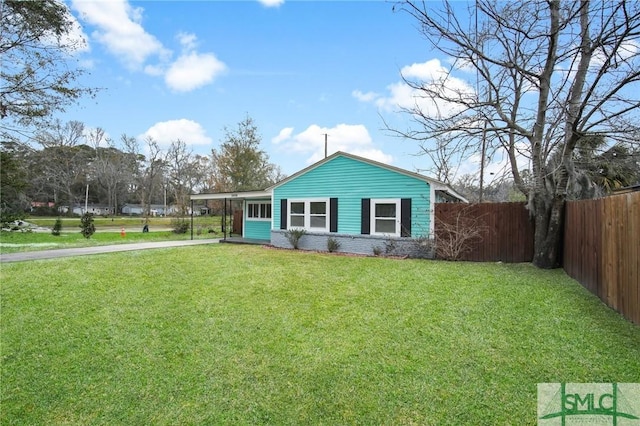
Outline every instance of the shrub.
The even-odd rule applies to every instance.
[[[172,219],[171,224],[172,230],[173,228],[173,233],[180,234],[185,234],[190,228],[190,226],[189,221],[183,218],[174,218],[176,219]]]
[[[463,209],[454,216],[445,221],[436,217],[436,254],[438,258],[446,260],[459,260],[463,254],[467,253],[473,250],[474,245],[482,241],[484,233],[488,231],[487,226],[483,225],[482,220],[483,216],[475,217],[467,215],[467,209]]]
[[[435,256],[435,244],[434,240],[427,235],[423,236],[420,236],[414,239],[411,249],[411,257],[415,258],[428,259],[433,259]]]
[[[80,227],[81,227],[81,232],[84,237],[88,239],[95,233],[95,227],[94,223],[93,214],[87,212],[82,215]]]
[[[396,254],[397,246],[397,245],[396,241],[390,238],[388,238],[384,243],[384,250],[386,255],[392,255]]]
[[[341,243],[336,239],[332,237],[329,237],[327,241],[327,248],[329,252],[333,252],[338,251],[341,246]]]
[[[59,216],[56,220],[54,225],[52,229],[52,235],[57,236],[58,236],[61,234],[62,226],[62,221],[60,217]]]
[[[301,238],[305,235],[306,235],[306,230],[302,229],[290,229],[285,232],[285,236],[293,248],[294,249],[298,249],[298,245]]]
[[[373,246],[373,252],[374,256],[380,256],[381,252],[382,254],[382,250],[379,246],[375,246],[374,248]]]

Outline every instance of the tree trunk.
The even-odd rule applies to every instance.
[[[534,255],[533,264],[539,268],[548,269],[555,268],[560,266],[560,258],[564,221],[565,197],[562,195],[557,195],[548,201],[539,196],[536,202],[535,217]]]

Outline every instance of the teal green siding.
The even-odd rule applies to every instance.
[[[248,219],[250,220],[245,219],[244,228],[244,238],[251,239],[255,239],[270,240],[271,221],[259,221]]]
[[[247,218],[247,209],[246,202],[244,206],[243,229],[243,238],[252,239],[270,240],[271,220],[258,220]],[[265,199],[263,200],[247,200],[247,203],[270,203],[271,199]]]
[[[280,219],[280,199],[328,198],[338,197],[338,233],[349,234],[361,234],[361,198],[412,198],[412,237],[429,234],[429,224],[430,188],[427,182],[407,175],[346,157],[339,156],[274,189],[273,210],[274,229],[279,229]]]

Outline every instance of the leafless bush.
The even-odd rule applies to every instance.
[[[473,217],[468,214],[468,209],[462,209],[453,216],[451,220],[445,221],[437,217],[435,222],[436,230],[436,254],[438,258],[446,260],[459,260],[463,254],[470,252],[475,244],[482,241],[484,233],[488,231],[488,226],[482,225],[481,216]]]
[[[423,235],[417,237],[413,239],[413,243],[411,249],[410,257],[414,258],[423,259],[434,259],[434,251],[435,243],[433,239],[428,235]]]

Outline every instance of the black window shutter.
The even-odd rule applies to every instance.
[[[411,237],[411,204],[412,200],[409,198],[401,199],[401,212],[400,216],[401,220],[401,237]]]
[[[280,204],[280,229],[287,229],[287,214],[288,216],[287,207],[287,199],[281,199]]]
[[[338,198],[330,198],[329,214],[330,216],[330,232],[338,232]]]
[[[365,198],[361,200],[361,234],[365,235],[370,234],[370,199]]]

